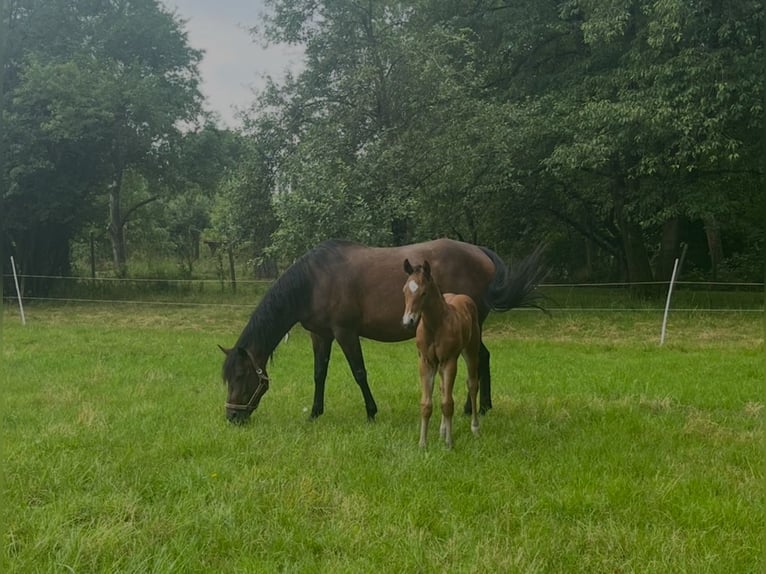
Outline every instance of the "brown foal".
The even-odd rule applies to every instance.
[[[413,265],[405,258],[404,269],[408,276],[403,288],[405,308],[402,320],[403,327],[416,328],[416,341],[419,357],[419,372],[421,384],[421,412],[420,447],[426,447],[428,425],[433,409],[432,399],[435,375],[439,372],[441,384],[441,403],[442,413],[440,434],[449,449],[453,446],[452,423],[454,409],[453,391],[457,368],[457,357],[462,354],[468,373],[468,390],[471,409],[471,431],[478,435],[479,427],[477,405],[479,352],[481,341],[481,333],[477,307],[473,299],[467,295],[447,293],[443,295],[433,277],[430,264],[426,259],[421,265]]]

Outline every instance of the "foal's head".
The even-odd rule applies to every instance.
[[[433,287],[433,279],[431,273],[431,268],[429,263],[426,259],[422,265],[418,265],[412,266],[408,259],[404,260],[404,271],[408,276],[403,289],[405,304],[405,308],[402,320],[403,327],[412,328],[416,327],[420,317],[424,298]]]

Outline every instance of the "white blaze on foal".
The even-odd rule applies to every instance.
[[[409,305],[406,305],[402,320],[402,325],[406,327],[414,327],[417,325],[420,313],[412,311]],[[407,288],[413,296],[417,293],[419,286],[417,282],[411,279],[406,285]]]

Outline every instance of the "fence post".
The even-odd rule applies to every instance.
[[[227,246],[229,267],[231,283],[232,292],[236,293],[236,276],[233,250],[230,242]]]
[[[90,231],[89,237],[90,249],[90,259],[91,273],[91,277],[95,285],[96,274],[95,251],[95,245],[94,232]]]
[[[22,325],[26,324],[24,311],[22,301],[22,297],[20,291],[16,269],[15,264],[14,258],[12,255],[10,258],[14,279],[15,286],[17,294],[18,303],[21,317]]]
[[[662,325],[660,341],[660,345],[661,347],[664,343],[666,332],[667,321],[671,299],[672,292],[678,268],[679,264],[679,258],[675,258],[674,267],[672,273],[668,290]]]

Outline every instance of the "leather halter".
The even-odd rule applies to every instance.
[[[244,404],[233,403],[225,402],[225,409],[240,411],[253,411],[255,407],[253,405],[257,398],[265,394],[270,382],[268,377],[260,367],[258,367],[252,354],[248,349],[244,349],[247,354],[254,369],[259,379],[259,383],[256,387],[248,403]],[[263,387],[267,388],[262,391]]]

